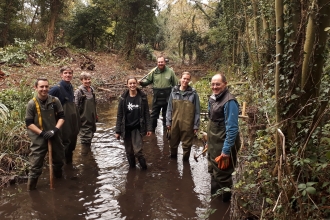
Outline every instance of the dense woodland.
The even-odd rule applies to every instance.
[[[86,51],[115,52],[132,64],[132,68],[137,68],[141,59],[152,59],[152,50],[162,50],[171,60],[184,65],[197,65],[207,67],[210,75],[221,71],[230,77],[230,87],[238,97],[239,102],[247,101],[249,119],[240,122],[242,136],[244,140],[239,167],[236,173],[235,199],[232,203],[232,219],[241,219],[251,217],[258,219],[323,219],[330,218],[330,124],[329,120],[330,72],[330,0],[274,0],[211,0],[207,1],[193,0],[50,0],[0,0],[0,60],[3,67],[20,63],[26,65],[26,58],[36,59],[40,62],[47,62],[53,49],[59,47],[63,47]],[[8,101],[8,93],[2,91],[0,95],[0,136],[1,148],[0,160],[4,160],[10,149],[15,152],[19,138],[13,134],[26,135],[23,123],[17,124],[24,114],[19,109],[20,102]],[[207,86],[207,82],[196,82],[196,87],[201,94]],[[19,100],[24,100],[30,96],[19,92]],[[9,171],[0,166],[0,176]]]

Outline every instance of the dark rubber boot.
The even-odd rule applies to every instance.
[[[62,178],[62,170],[54,170],[53,173],[55,178]]]
[[[133,155],[129,156],[127,156],[127,157],[129,164],[130,168],[135,168],[136,167],[136,163],[135,156]]]
[[[221,188],[214,178],[215,177],[211,177],[211,195],[216,194],[219,189]]]
[[[183,161],[189,161],[190,153],[191,150],[189,149],[183,149]]]
[[[222,196],[222,201],[225,203],[230,202],[232,194],[231,192],[224,192]]]
[[[29,177],[28,179],[27,186],[27,191],[35,190],[36,188],[37,183],[38,179],[39,178],[33,178]]]
[[[65,160],[66,164],[72,164],[72,160],[73,154],[72,152],[69,152],[65,154]]]
[[[85,144],[81,144],[81,155],[84,156],[89,155],[87,154],[91,151],[90,150],[91,143],[83,143]]]
[[[177,148],[171,148],[170,151],[170,158],[176,159],[177,157]]]
[[[145,158],[142,156],[141,155],[138,159],[139,162],[142,169],[145,170],[147,169],[147,166]]]

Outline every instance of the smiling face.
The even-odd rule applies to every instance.
[[[89,88],[91,85],[91,78],[85,78],[81,79],[81,80],[84,87]]]
[[[73,71],[71,69],[68,69],[64,70],[62,73],[61,71],[61,76],[62,80],[68,83],[72,80],[73,76]]]
[[[222,77],[221,79],[221,75],[217,74],[218,75],[213,76],[211,82],[211,88],[214,95],[217,95],[221,93],[226,89],[227,83],[228,82],[223,82]]]
[[[36,86],[35,87],[36,92],[37,90],[38,98],[42,100],[43,100],[47,99],[48,95],[49,88],[49,84],[47,80],[39,80]]]
[[[180,83],[181,87],[185,89],[185,87],[186,89],[188,85],[191,79],[191,78],[190,74],[186,73],[183,73],[181,79],[180,78]]]
[[[132,79],[128,79],[127,82],[127,87],[128,87],[130,91],[136,91],[137,85],[137,80],[134,78],[130,78]]]
[[[163,57],[159,57],[157,60],[157,65],[159,69],[159,70],[163,71],[165,67],[165,58]]]

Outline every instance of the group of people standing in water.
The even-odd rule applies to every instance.
[[[157,57],[157,67],[151,70],[143,80],[138,80],[133,76],[127,77],[126,82],[127,88],[119,98],[115,135],[117,139],[123,138],[127,158],[130,168],[135,168],[137,160],[141,169],[146,170],[147,164],[143,149],[143,136],[151,136],[155,131],[160,113],[162,113],[163,119],[162,123],[163,127],[168,132],[171,159],[177,159],[178,149],[180,142],[183,150],[183,161],[189,161],[193,139],[198,131],[200,123],[200,104],[199,97],[195,89],[190,86],[191,75],[188,71],[182,73],[179,80],[173,70],[166,66],[165,57]],[[80,78],[82,85],[74,92],[71,82],[74,73],[70,67],[62,67],[60,72],[62,80],[50,89],[47,78],[38,78],[35,84],[36,96],[28,102],[26,113],[26,125],[32,142],[30,148],[31,152],[29,156],[30,167],[27,187],[28,191],[36,189],[38,179],[41,174],[44,158],[48,150],[47,145],[52,143],[53,167],[53,174],[55,178],[61,178],[64,161],[68,164],[72,162],[72,157],[77,141],[78,133],[81,141],[81,154],[86,155],[90,150],[92,140],[98,119],[96,108],[96,102],[94,90],[91,86],[91,75],[86,72],[81,73]],[[218,189],[232,186],[232,175],[237,160],[236,156],[240,146],[239,139],[238,119],[239,107],[238,103],[234,96],[228,91],[226,77],[222,74],[215,74],[211,80],[212,94],[209,99],[208,106],[209,123],[207,128],[208,170],[211,176],[211,194],[216,193]],[[153,84],[153,92],[152,109],[150,114],[147,96],[138,86],[142,87]],[[231,192],[222,193],[222,200],[226,202],[230,201]]]

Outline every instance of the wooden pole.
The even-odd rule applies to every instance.
[[[243,104],[242,115],[245,116],[246,106],[246,102],[243,102]]]
[[[49,164],[50,180],[50,189],[54,189],[53,186],[53,173],[52,158],[52,145],[50,140],[48,140],[48,150]]]
[[[246,111],[246,102],[243,102],[242,111],[242,115],[239,115],[239,118],[247,118],[249,117],[245,115]]]

